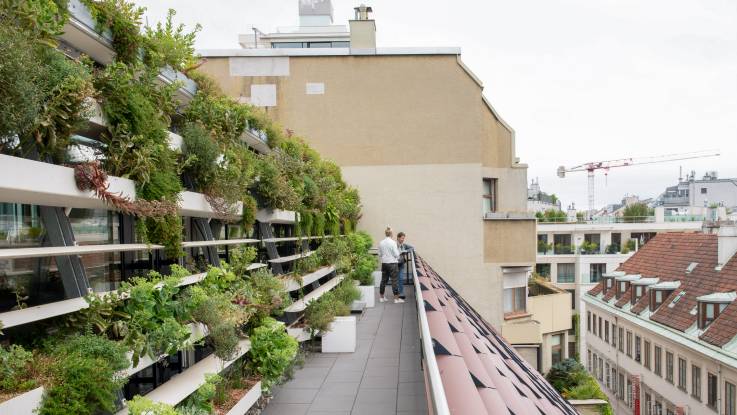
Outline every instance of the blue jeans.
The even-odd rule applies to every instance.
[[[398,286],[399,294],[400,296],[404,296],[404,287],[407,271],[406,273],[407,267],[407,263],[405,263],[401,265],[400,264],[399,269]]]

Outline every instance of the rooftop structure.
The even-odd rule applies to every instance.
[[[655,204],[664,207],[666,211],[676,214],[700,214],[712,206],[726,207],[728,211],[737,210],[737,178],[719,178],[716,171],[708,171],[700,178],[696,178],[696,173],[693,171],[684,178],[679,176],[678,184],[669,187],[656,199]]]
[[[618,268],[627,275],[614,277],[606,276],[583,297],[586,308],[586,352],[589,369],[598,379],[616,405],[615,410],[628,411],[634,406],[644,411],[667,411],[698,414],[713,411],[727,413],[736,405],[737,347],[737,307],[734,303],[737,286],[737,233],[732,225],[722,225],[716,233],[659,233]]]

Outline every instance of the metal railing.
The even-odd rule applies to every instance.
[[[538,218],[538,223],[543,224],[604,224],[627,223],[657,223],[656,216],[634,216],[620,217],[604,216],[602,217],[595,217],[591,219],[585,219],[581,218],[573,219],[567,217],[553,218]],[[705,220],[704,215],[666,215],[662,218],[664,222],[695,222]]]
[[[425,362],[426,378],[429,383],[428,387],[429,395],[429,403],[432,407],[432,413],[435,415],[450,415],[448,404],[434,351],[433,342],[431,336],[423,299],[422,292],[417,274],[414,252],[411,252],[411,258],[413,279],[415,290],[422,351]]]

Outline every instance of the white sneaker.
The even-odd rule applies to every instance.
[[[394,300],[394,303],[397,304],[401,303],[405,303],[405,301],[399,298],[398,298]]]
[[[384,298],[383,296],[379,298],[379,302],[382,303],[386,302],[387,301],[385,297]]]

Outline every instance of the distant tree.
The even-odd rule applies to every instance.
[[[543,213],[539,215],[537,213],[536,216],[540,221],[545,222],[564,222],[568,219],[566,213],[560,210],[556,209],[548,209]]]
[[[554,193],[550,195],[551,201],[553,205],[556,205],[559,199]]]
[[[654,209],[650,208],[644,203],[634,203],[624,208],[622,215],[625,222],[634,222],[643,218],[654,215]]]

